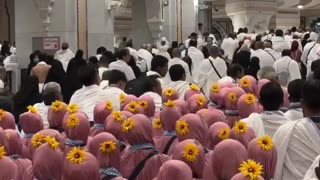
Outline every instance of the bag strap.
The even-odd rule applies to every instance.
[[[135,180],[144,167],[147,160],[148,160],[152,157],[160,153],[158,151],[154,151],[154,149],[147,157],[138,164],[128,179],[129,180]]]
[[[209,58],[208,60],[216,73],[220,79],[222,78],[220,74],[215,67],[213,63]]]
[[[272,57],[274,61],[276,61],[275,57],[269,52],[265,50],[264,51],[266,52]]]
[[[308,60],[308,58],[312,50],[316,45],[318,43],[315,42],[314,44],[310,49],[307,54],[306,66],[308,63],[309,58]]]
[[[167,154],[172,144],[177,137],[175,134],[174,136],[172,136],[166,145],[164,151],[163,149],[163,154]]]

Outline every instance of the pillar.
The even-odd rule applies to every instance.
[[[189,1],[182,0],[181,8],[182,10],[182,41],[186,40],[191,33],[193,32],[197,32],[198,16],[198,8],[199,0],[187,0]]]
[[[294,26],[298,28],[299,28],[300,24],[300,14],[299,10],[295,9],[282,9],[278,10],[278,11],[275,17],[276,21],[276,27],[277,29],[281,29],[285,31],[285,30],[290,29]]]
[[[240,28],[248,27],[249,32],[255,31],[257,33],[262,33],[268,30],[269,23],[270,19],[276,12],[277,1],[275,0],[267,0],[269,1],[261,0],[226,0],[226,12],[228,16],[229,16],[233,23],[234,29],[236,31]]]
[[[0,31],[0,40],[3,41],[8,41],[10,37],[9,28],[9,16],[8,11],[7,0],[0,0]]]
[[[176,41],[177,41],[177,17],[178,19],[177,12],[177,1],[175,0],[166,0],[167,4],[164,4],[163,11],[163,16],[164,20],[163,25],[163,30],[161,34],[161,37],[165,37],[167,38],[169,42]]]

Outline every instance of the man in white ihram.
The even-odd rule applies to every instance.
[[[264,47],[263,48],[263,43],[260,41],[259,41],[255,43],[255,48],[256,50],[252,53],[251,54],[251,58],[254,57],[258,57],[260,61],[260,69],[261,69],[268,66],[271,67],[272,67],[276,60],[274,56],[273,58],[273,55],[263,49]]]
[[[320,36],[317,33],[313,32],[310,33],[310,38],[308,40],[312,41],[308,43],[304,47],[302,55],[301,60],[307,67],[307,74],[309,75],[311,71],[311,65],[314,60],[318,60],[316,59],[311,59],[313,58],[312,55],[314,49],[316,49],[318,36]]]
[[[205,59],[203,53],[198,49],[197,48],[197,41],[193,40],[190,40],[189,45],[188,51],[188,55],[191,59],[192,61],[192,69],[191,69],[193,81],[196,83],[198,83],[198,80],[200,71],[199,64]]]
[[[223,50],[226,57],[226,60],[231,63],[232,62],[235,50],[239,47],[239,41],[236,39],[235,39],[234,35],[230,33],[229,35],[228,33],[228,37],[224,39],[221,45],[221,49]]]
[[[53,57],[57,60],[61,61],[62,64],[65,71],[67,71],[67,68],[69,63],[71,59],[75,57],[74,53],[69,49],[69,44],[67,42],[63,42],[60,50],[56,52],[55,56]]]
[[[128,81],[132,80],[136,78],[134,73],[131,67],[127,64],[130,60],[131,57],[130,54],[129,50],[125,48],[126,49],[121,49],[119,52],[119,57],[122,59],[120,59],[115,62],[113,62],[109,65],[109,69],[111,70],[115,69],[124,72]]]
[[[174,65],[179,64],[184,68],[186,77],[186,81],[189,83],[193,83],[193,82],[190,72],[188,64],[181,59],[181,53],[179,48],[174,48],[176,49],[173,49],[172,53],[173,59],[171,59],[168,63],[168,69],[170,69],[170,67]],[[169,74],[170,73],[167,73],[166,78],[170,79]],[[171,81],[172,80],[168,81],[171,82]]]

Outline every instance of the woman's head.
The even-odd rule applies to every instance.
[[[82,59],[83,57],[84,52],[80,49],[78,50],[77,51],[75,55],[75,58],[78,59]]]
[[[244,73],[244,71],[241,65],[237,64],[232,64],[228,67],[227,74],[227,75],[233,78],[234,79],[239,79],[243,77]]]
[[[295,51],[298,50],[299,46],[299,42],[296,40],[294,40],[291,45],[291,51]]]

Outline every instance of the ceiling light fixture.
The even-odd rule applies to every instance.
[[[303,9],[304,6],[302,5],[298,5],[297,8],[299,9]]]

